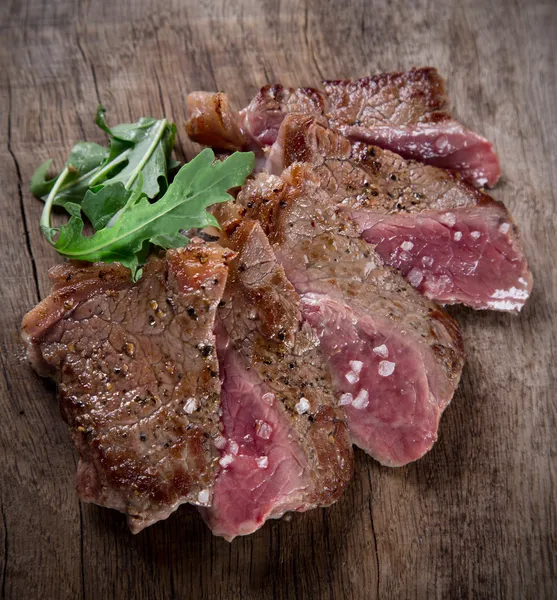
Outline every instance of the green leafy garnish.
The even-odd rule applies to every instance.
[[[68,223],[58,228],[50,227],[50,211],[53,203],[70,172],[68,165],[56,181],[47,199],[41,220],[41,228],[46,238],[61,255],[75,260],[119,262],[131,270],[133,279],[137,280],[141,275],[141,266],[145,260],[149,244],[167,248],[184,246],[188,240],[181,232],[193,228],[201,228],[211,225],[219,227],[216,219],[205,210],[211,205],[229,200],[228,190],[242,185],[254,167],[254,156],[252,152],[242,153],[236,152],[223,161],[215,161],[213,150],[205,149],[191,161],[182,167],[162,197],[154,203],[149,201],[148,194],[144,191],[147,178],[140,167],[134,182],[127,187],[122,180],[113,181],[110,185],[98,191],[89,190],[81,206],[74,202],[65,202],[65,208],[70,215]],[[84,222],[82,216],[82,210],[95,226],[96,232],[90,236],[83,235]],[[133,135],[125,128],[117,131],[118,136]],[[153,172],[149,171],[148,178]]]
[[[111,129],[107,125],[104,118],[105,109],[100,105],[97,110],[96,124],[109,135],[109,149],[91,142],[79,142],[73,147],[65,167],[58,177],[47,180],[46,175],[52,161],[46,161],[33,174],[30,185],[31,192],[45,201],[63,173],[63,179],[51,201],[53,206],[65,206],[69,202],[81,204],[89,190],[96,192],[115,183],[121,183],[127,191],[137,184],[139,173],[143,175],[144,187],[143,191],[149,198],[153,198],[168,187],[168,171],[176,167],[176,162],[170,159],[176,133],[176,126],[165,119],[158,120],[148,117],[140,119],[137,123],[117,125]]]

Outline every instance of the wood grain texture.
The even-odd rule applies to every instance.
[[[386,2],[379,0],[319,1],[229,0],[122,0],[72,1],[5,0],[0,3],[0,187],[2,257],[0,261],[0,462],[1,466],[0,587],[2,599],[45,598],[92,599],[288,599],[557,598],[557,350],[555,314],[557,310],[557,110],[557,6],[553,0],[507,1],[470,0]],[[163,115],[183,123],[185,94],[195,89],[226,90],[237,105],[243,105],[260,85],[272,80],[294,85],[313,84],[323,78],[354,77],[413,66],[435,65],[447,79],[456,116],[495,142],[505,174],[494,195],[507,203],[521,228],[535,279],[534,294],[520,317],[453,309],[463,328],[468,358],[460,389],[443,418],[439,442],[422,461],[401,469],[387,469],[359,452],[353,485],[335,506],[269,524],[252,536],[229,543],[213,538],[193,509],[184,506],[170,519],[132,537],[121,514],[78,502],[74,489],[76,455],[55,401],[54,386],[39,379],[23,361],[18,329],[22,315],[48,292],[47,270],[58,258],[39,234],[40,203],[30,196],[26,185],[35,166],[50,156],[60,165],[77,139],[103,140],[92,123],[95,106],[104,103],[111,123]],[[180,128],[177,153],[180,158],[196,150]]]

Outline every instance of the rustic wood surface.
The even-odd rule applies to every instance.
[[[2,257],[0,263],[0,469],[1,473],[0,584],[2,599],[125,599],[446,598],[557,599],[557,325],[557,239],[557,5],[554,0],[504,1],[469,0],[388,2],[374,1],[218,0],[83,0],[1,0],[0,5],[0,225]],[[110,122],[134,121],[142,115],[167,116],[180,124],[177,157],[194,152],[182,129],[185,94],[196,89],[226,90],[239,107],[264,83],[313,84],[324,78],[353,77],[415,65],[435,65],[447,79],[455,114],[496,143],[505,174],[493,195],[507,203],[521,228],[535,279],[534,294],[521,316],[454,310],[463,328],[469,358],[459,390],[442,420],[439,442],[423,460],[402,469],[387,469],[358,452],[354,482],[337,505],[269,524],[250,537],[229,543],[212,537],[193,509],[184,506],[170,519],[132,537],[119,513],[78,502],[74,486],[76,455],[57,406],[54,385],[39,379],[23,360],[18,330],[22,315],[48,293],[47,269],[59,259],[38,232],[41,205],[27,190],[33,168],[50,156],[60,165],[76,139],[103,140],[92,119],[97,103],[106,105]]]

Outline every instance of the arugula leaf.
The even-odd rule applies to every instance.
[[[88,187],[90,179],[99,171],[101,165],[106,159],[108,155],[108,149],[95,143],[87,142],[78,142],[72,149],[68,160],[66,164],[69,168],[69,173],[55,200],[54,204],[63,206],[68,201],[80,201]],[[46,175],[53,161],[48,159],[34,172],[30,184],[30,189],[33,194],[44,199],[53,188],[58,177],[47,180]]]
[[[87,217],[96,231],[105,227],[114,215],[125,206],[132,192],[125,189],[121,181],[116,183],[102,187],[99,191],[95,192],[91,190],[87,191],[81,204],[82,211]]]
[[[133,124],[121,124],[109,129],[104,119],[105,109],[100,105],[97,110],[96,122],[110,137],[110,145],[108,149],[95,143],[87,142],[79,142],[73,147],[66,165],[68,169],[50,205],[65,207],[70,202],[81,204],[89,191],[98,192],[104,187],[121,182],[126,191],[137,185],[139,173],[143,173],[144,191],[150,199],[168,188],[168,171],[177,165],[170,157],[172,152],[177,128],[165,119],[157,120],[146,116]],[[53,161],[49,160],[39,167],[33,175],[30,184],[31,192],[45,201],[61,175],[47,181],[46,175]],[[123,206],[129,194],[125,194],[119,203]]]
[[[153,198],[160,192],[164,192],[168,186],[167,165],[173,148],[176,132],[176,126],[165,119],[158,120],[148,117],[141,118],[136,124],[121,124],[109,129],[104,118],[105,108],[100,105],[97,110],[96,124],[111,136],[111,154],[117,154],[123,144],[132,144],[131,149],[127,157],[127,165],[116,175],[106,180],[105,185],[117,182],[122,182],[126,189],[131,189],[136,183],[139,172],[143,172],[144,182],[144,191],[149,198]]]
[[[93,261],[119,262],[131,270],[133,279],[137,280],[141,275],[140,265],[146,260],[146,242],[165,248],[186,244],[187,238],[179,233],[190,228],[216,225],[216,219],[206,211],[207,206],[229,200],[228,190],[243,185],[247,176],[252,172],[254,164],[254,154],[236,152],[223,161],[216,161],[212,149],[206,149],[181,168],[163,196],[153,204],[143,192],[141,179],[112,223],[88,237],[83,235],[83,224],[80,205],[67,202],[66,207],[71,216],[67,224],[59,228],[50,228],[50,208],[47,200],[41,221],[41,229],[49,241],[60,254],[72,259]],[[56,184],[50,194],[56,196]]]

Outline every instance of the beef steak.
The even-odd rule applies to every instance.
[[[521,310],[532,288],[532,279],[515,223],[504,205],[468,184],[456,174],[411,160],[406,160],[394,153],[361,143],[351,144],[344,136],[328,128],[323,119],[304,115],[289,115],[283,120],[277,140],[271,149],[267,162],[269,171],[277,174],[295,162],[307,162],[341,211],[349,215],[357,224],[363,238],[371,244],[385,262],[398,269],[416,287],[429,298],[445,304],[462,303],[477,309]]]
[[[189,136],[199,143],[227,149],[266,149],[275,142],[281,122],[287,113],[324,115],[330,127],[337,129],[352,141],[360,141],[393,151],[404,157],[460,172],[466,180],[477,186],[493,186],[501,175],[498,158],[490,142],[481,136],[467,129],[449,113],[444,81],[435,68],[416,68],[404,73],[387,73],[355,80],[323,81],[323,89],[285,87],[279,84],[263,86],[247,107],[237,113],[232,110],[221,93],[214,95],[196,91],[188,97],[189,119],[186,128]]]
[[[245,207],[247,216],[259,219],[288,278],[301,296],[303,317],[315,329],[334,375],[340,405],[344,407],[353,441],[385,465],[398,466],[417,459],[431,448],[436,438],[440,415],[450,400],[458,383],[464,358],[461,339],[456,323],[433,303],[414,290],[399,274],[383,263],[372,247],[362,240],[352,222],[341,214],[308,165],[297,163],[282,173],[280,177],[264,174],[247,183],[238,196],[238,202]]]
[[[169,250],[164,259],[154,258],[146,265],[142,279],[136,285],[130,281],[129,271],[116,264],[66,264],[52,268],[53,293],[24,317],[22,329],[31,362],[41,374],[55,376],[58,381],[61,412],[70,427],[80,458],[77,476],[77,488],[81,499],[127,513],[130,529],[136,533],[154,522],[167,518],[182,502],[209,506],[218,467],[218,454],[213,441],[219,437],[219,400],[220,386],[213,328],[216,309],[222,295],[227,275],[226,261],[232,253],[215,245],[195,243],[182,250]]]
[[[217,477],[212,507],[200,510],[214,533],[229,539],[254,532],[268,519],[279,517],[287,511],[304,511],[317,506],[327,506],[337,500],[351,477],[353,460],[350,439],[342,410],[337,408],[327,367],[321,354],[316,337],[310,326],[302,321],[300,299],[277,262],[266,236],[257,222],[247,220],[240,222],[230,218],[231,208],[222,204],[215,211],[231,235],[228,242],[238,255],[231,263],[228,282],[219,310],[217,345],[222,381],[221,397],[223,432],[220,463],[223,468]]]

